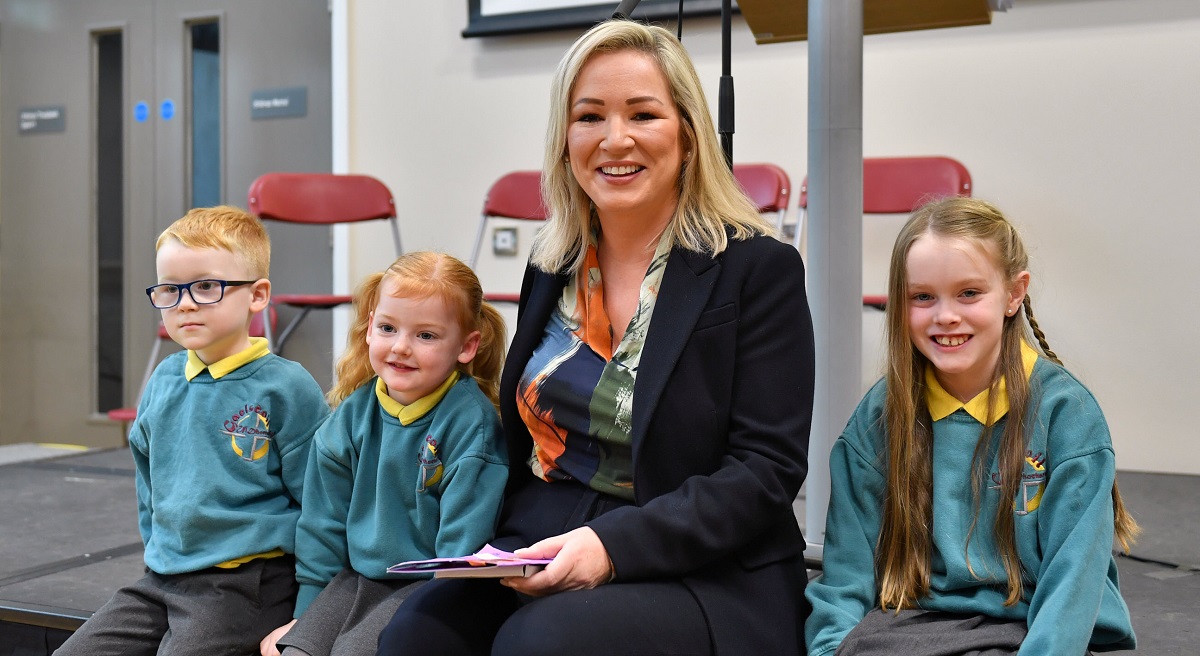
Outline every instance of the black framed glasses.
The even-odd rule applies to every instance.
[[[159,284],[146,288],[146,292],[153,307],[157,309],[167,309],[175,307],[180,303],[184,291],[188,292],[194,303],[199,305],[214,304],[222,300],[227,287],[233,287],[252,284],[258,280],[235,280],[203,279],[185,283],[175,283]]]

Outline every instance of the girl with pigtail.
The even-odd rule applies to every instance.
[[[1114,537],[1127,552],[1139,529],[1123,505],[1115,482],[1115,458],[1106,422],[1092,394],[1063,367],[1035,319],[1029,295],[1028,257],[1016,229],[989,202],[953,197],[920,207],[900,231],[891,258],[887,315],[887,372],[860,403],[830,455],[831,493],[823,555],[823,575],[806,589],[813,611],[805,626],[809,655],[1052,654],[1070,656],[1135,647],[1129,612],[1120,594],[1112,551]]]
[[[499,377],[504,355],[505,327],[501,314],[484,300],[479,279],[465,263],[443,253],[417,252],[401,256],[386,271],[369,276],[355,293],[355,316],[328,400],[335,410],[314,437],[296,536],[296,573],[300,589],[292,622],[279,628],[261,642],[262,656],[374,655],[379,634],[401,603],[418,585],[414,579],[386,573],[386,569],[397,562],[474,553],[493,536],[507,477],[508,461],[497,410]]]

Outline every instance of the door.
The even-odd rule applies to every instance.
[[[330,167],[330,21],[326,0],[215,0],[0,0],[0,253],[0,442],[63,442],[95,446],[120,444],[121,428],[104,417],[107,409],[136,404],[159,318],[142,291],[155,282],[154,243],[158,233],[192,207],[225,203],[246,207],[246,192],[254,177],[266,171],[328,171]],[[272,280],[277,291],[326,291],[332,288],[328,230],[269,225],[273,243]],[[326,386],[330,377],[330,319],[314,314],[289,341],[287,356],[304,364]],[[254,112],[253,98],[291,98],[290,112]]]

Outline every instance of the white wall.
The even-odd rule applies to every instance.
[[[1019,0],[1011,12],[994,15],[993,25],[866,37],[864,57],[864,147],[866,156],[944,154],[963,160],[974,176],[975,195],[994,201],[1021,227],[1032,252],[1034,309],[1054,348],[1097,395],[1110,421],[1121,469],[1200,474],[1199,434],[1184,411],[1192,401],[1200,358],[1193,335],[1200,316],[1200,186],[1193,180],[1200,172],[1200,3],[1190,0]],[[466,0],[424,3],[354,0],[349,8],[349,169],[378,176],[392,187],[402,213],[406,248],[444,250],[467,257],[485,190],[503,171],[540,166],[550,72],[577,32],[465,40],[458,35],[466,23]],[[807,43],[756,46],[744,22],[735,18],[733,52],[737,107],[736,161],[774,161],[790,172],[797,187],[806,169]],[[684,38],[714,104],[720,69],[719,20],[693,19],[685,23]],[[391,261],[388,235],[365,227],[351,230],[349,277],[353,281]],[[891,222],[866,229],[865,287],[882,289]],[[523,262],[487,260],[479,268],[487,289],[515,292]],[[866,360],[877,359],[878,316],[866,315]]]

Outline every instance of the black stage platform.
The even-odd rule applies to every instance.
[[[71,453],[65,456],[0,463],[0,610],[0,656],[39,656],[50,653],[119,587],[140,578],[143,568],[137,523],[132,460],[126,449]],[[1200,477],[1123,472],[1120,476],[1123,497],[1146,532],[1134,551],[1135,559],[1119,558],[1122,588],[1133,615],[1139,642],[1138,654],[1194,656],[1200,652],[1200,639],[1196,627],[1200,603]]]
[[[120,587],[139,578],[143,572],[142,546],[137,527],[133,461],[127,449],[113,449],[0,465],[0,527],[0,655],[45,654],[62,642]]]

